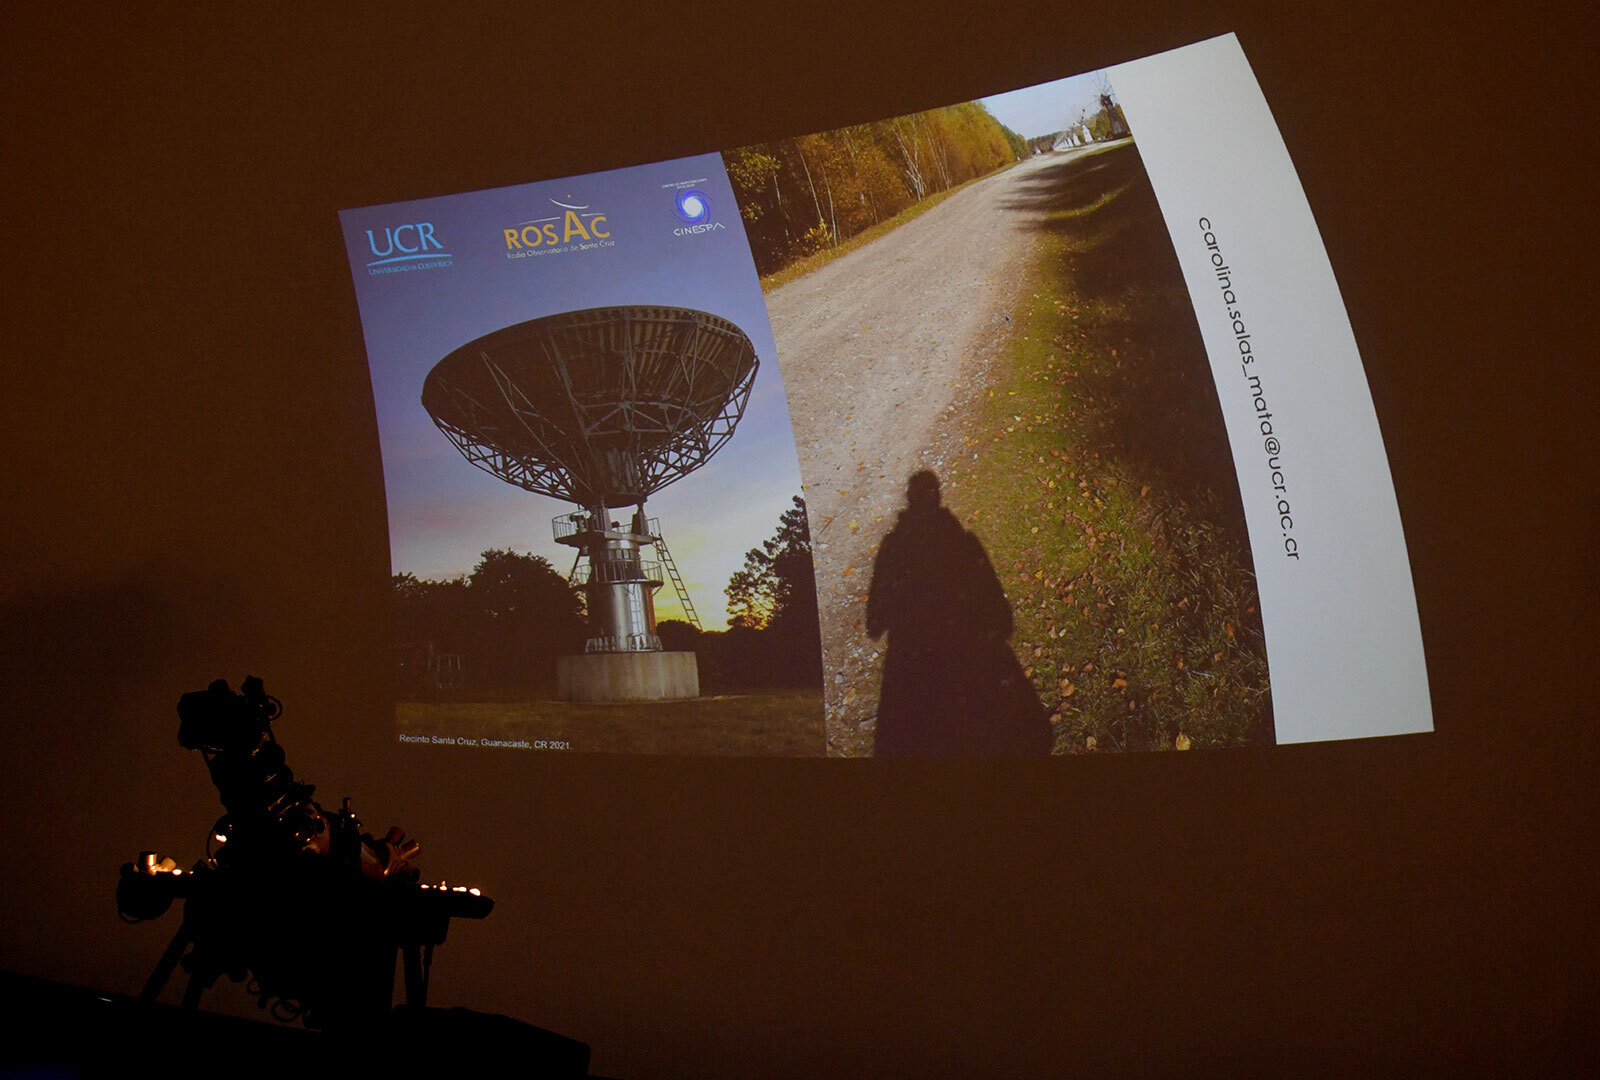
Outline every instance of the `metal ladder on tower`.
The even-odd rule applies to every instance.
[[[663,539],[658,535],[654,543],[661,560],[676,591],[677,596],[689,622],[698,630],[704,630],[690,598],[686,586]]]
[[[580,549],[576,556],[567,580],[569,585],[581,585],[587,583],[588,579],[589,560],[587,554]]]

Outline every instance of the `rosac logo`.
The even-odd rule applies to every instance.
[[[684,224],[674,229],[674,234],[678,236],[691,236],[726,228],[726,224],[711,221],[712,202],[709,196],[696,185],[702,181],[690,181],[673,185],[674,213]]]
[[[561,212],[550,216],[533,219],[503,230],[507,259],[515,259],[596,249],[615,246],[606,214],[591,210],[590,204],[577,204],[571,201],[548,200]]]
[[[452,258],[435,234],[433,223],[419,222],[383,228],[382,233],[384,239],[380,242],[372,229],[365,230],[370,252],[375,257],[366,264],[369,273],[374,275],[452,266]]]

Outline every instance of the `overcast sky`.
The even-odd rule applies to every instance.
[[[1037,85],[981,99],[982,104],[1003,124],[1025,138],[1032,138],[1062,130],[1081,108],[1091,114],[1098,109],[1098,73],[1089,73]]]

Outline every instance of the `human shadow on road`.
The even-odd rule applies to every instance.
[[[981,542],[941,505],[938,477],[923,470],[909,478],[906,507],[879,547],[867,601],[866,628],[872,638],[888,636],[876,726],[875,755],[883,757],[938,756],[1040,756],[1050,753],[1051,731],[1044,707],[1007,642],[1013,627],[1012,610]]]

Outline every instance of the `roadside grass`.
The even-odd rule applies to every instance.
[[[822,756],[824,749],[822,694],[820,690],[780,690],[679,701],[604,705],[547,701],[400,702],[396,708],[398,734],[517,740],[543,740],[570,743],[570,751],[708,756]]]
[[[760,286],[763,293],[769,293],[790,282],[813,272],[834,260],[869,243],[919,216],[970,185],[1014,167],[1014,162],[1002,166],[988,173],[927,197],[893,216],[866,229],[835,246],[799,259],[776,271],[760,278]]]
[[[986,545],[1013,607],[1016,627],[1012,643],[1052,717],[1056,753],[1222,746],[1273,741],[1269,685],[1255,582],[1237,483],[1209,367],[1176,259],[1135,147],[1125,144],[1039,171],[1022,200],[1044,213],[1042,251],[997,379],[960,435],[967,463],[946,484],[947,503]]]

